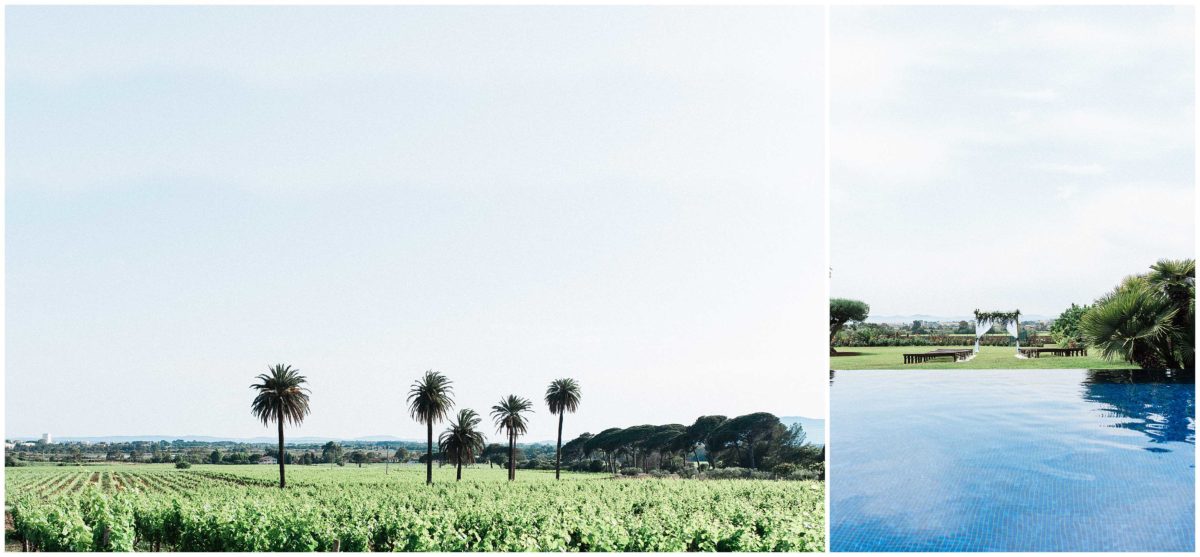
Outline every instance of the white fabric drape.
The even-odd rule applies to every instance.
[[[1019,324],[1015,320],[1008,323],[1007,322],[1006,329],[1009,335],[1017,340],[1016,347],[1019,354]]]
[[[984,335],[992,328],[992,323],[989,319],[976,320],[975,332],[976,330],[976,339],[974,349],[974,353],[978,353],[980,350],[980,338]]]

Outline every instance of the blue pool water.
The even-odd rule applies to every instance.
[[[1081,370],[837,371],[832,379],[829,460],[831,547],[832,551],[1193,551],[1195,542],[1195,475],[1194,374]]]

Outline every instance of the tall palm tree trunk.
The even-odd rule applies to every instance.
[[[457,481],[461,481],[462,471],[462,464],[461,460],[457,463],[456,480]]]
[[[431,485],[432,483],[432,419],[427,424],[427,485]]]
[[[280,413],[278,419],[278,436],[279,442],[278,459],[280,478],[280,488],[285,489],[285,470],[284,447],[284,428],[282,412],[282,401],[279,405]]]
[[[560,412],[559,416],[558,433],[556,451],[556,466],[555,470],[556,474],[556,480],[560,479],[561,452],[562,440],[562,432],[564,413]]]
[[[515,480],[515,438],[511,430],[509,432],[509,471],[508,478],[510,481]]]

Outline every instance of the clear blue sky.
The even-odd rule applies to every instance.
[[[824,352],[823,24],[821,8],[200,8],[11,7],[7,9],[7,287],[6,436],[138,434],[271,435],[249,415],[251,379],[275,362],[291,363],[311,378],[313,415],[291,435],[419,437],[424,430],[405,415],[404,396],[414,378],[431,367],[454,379],[459,404],[485,413],[502,395],[515,393],[539,402],[528,440],[552,439],[555,425],[540,399],[549,380],[571,375],[584,385],[583,408],[566,421],[565,435],[644,423],[689,422],[702,413],[823,416],[827,375]]]
[[[970,315],[975,307],[1056,316],[1072,303],[1089,303],[1115,286],[1126,275],[1143,272],[1159,258],[1195,257],[1194,44],[1193,11],[1191,7],[877,7],[831,9],[831,294],[868,301],[874,315]]]

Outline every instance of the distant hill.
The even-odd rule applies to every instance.
[[[795,416],[789,417],[780,417],[781,422],[789,426],[794,423],[799,423],[804,430],[808,442],[815,445],[825,445],[825,420],[820,418],[799,417]]]

